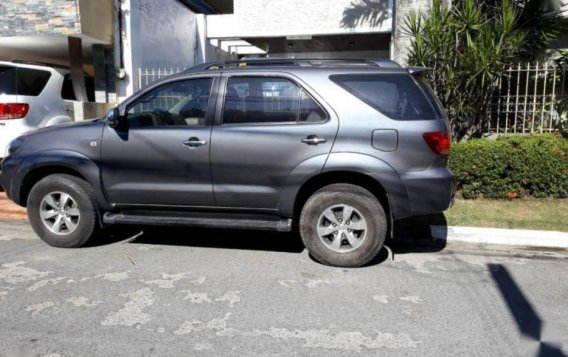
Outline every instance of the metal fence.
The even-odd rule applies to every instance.
[[[560,118],[559,114],[556,109],[556,103],[561,100],[568,100],[568,80],[565,66],[560,66],[553,62],[538,62],[512,65],[499,80],[498,88],[492,100],[491,116],[487,128],[487,132],[494,133],[538,133],[554,131]]]
[[[560,66],[553,62],[538,62],[534,63],[521,63],[509,67],[504,75],[500,78],[497,90],[492,98],[491,111],[486,130],[489,133],[535,133],[550,132],[556,130],[556,124],[560,121],[560,116],[556,109],[556,103],[562,100],[568,100],[568,82],[566,66]],[[158,79],[184,71],[187,68],[138,68],[138,89],[145,88]]]
[[[156,81],[167,76],[179,73],[187,69],[186,68],[176,67],[172,67],[168,68],[138,68],[138,90],[142,89],[146,87]]]

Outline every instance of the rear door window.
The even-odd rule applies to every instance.
[[[223,115],[223,124],[251,124],[256,125],[290,123],[318,123],[327,120],[327,114],[303,89],[289,79],[277,77],[232,77],[228,79]]]
[[[423,120],[438,119],[441,117],[439,112],[433,103],[410,75],[404,74],[356,74],[354,75],[335,75],[330,77],[331,80],[352,94],[378,111],[393,119],[400,120]]]
[[[0,67],[0,94],[18,95],[27,96],[39,96],[47,84],[51,76],[51,73],[47,71],[18,67],[2,66],[4,67]]]

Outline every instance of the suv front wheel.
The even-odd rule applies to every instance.
[[[304,205],[300,218],[300,232],[305,246],[315,259],[324,264],[345,267],[355,267],[365,265],[376,256],[382,247],[387,233],[387,224],[385,212],[381,204],[372,193],[361,187],[348,184],[333,184],[322,188],[313,194]]]
[[[91,188],[87,182],[74,176],[57,174],[48,176],[36,183],[28,196],[27,207],[28,218],[33,229],[44,242],[56,247],[73,248],[85,245],[98,231],[98,221],[95,199]]]

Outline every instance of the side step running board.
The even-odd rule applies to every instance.
[[[160,216],[138,215],[133,214],[115,213],[106,212],[103,216],[103,222],[106,224],[127,224],[150,225],[175,226],[186,226],[212,228],[231,229],[244,229],[287,232],[292,230],[292,219],[269,220],[249,219],[204,218],[198,217]]]

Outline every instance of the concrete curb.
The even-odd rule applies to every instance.
[[[452,241],[487,244],[511,245],[558,248],[568,248],[568,233],[553,231],[525,230],[489,228],[450,226],[439,226],[431,225],[431,231],[432,237],[439,240]]]
[[[480,228],[476,227],[438,226],[430,226],[431,233],[433,238],[448,241],[487,244],[515,245],[535,247],[562,248],[568,248],[568,233],[551,231],[539,231],[523,229]]]

